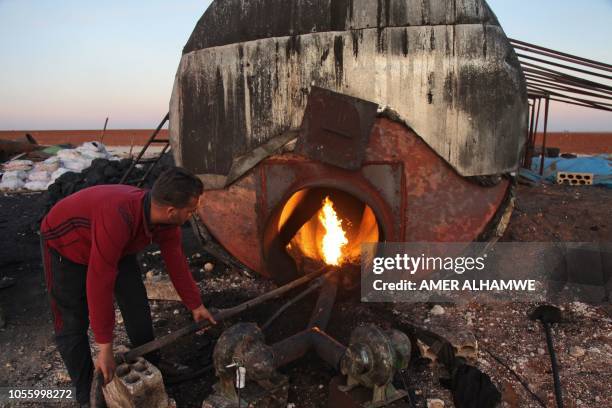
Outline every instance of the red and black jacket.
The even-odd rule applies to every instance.
[[[124,256],[137,253],[153,242],[158,244],[172,282],[183,302],[191,311],[202,304],[199,290],[192,277],[183,252],[180,227],[169,225],[149,226],[149,195],[147,191],[134,187],[122,185],[103,185],[88,188],[73,194],[59,201],[44,218],[41,225],[41,235],[43,239],[45,251],[45,270],[50,274],[50,261],[48,249],[52,248],[62,256],[77,264],[87,265],[86,291],[91,325],[97,343],[111,343],[114,325],[113,296],[118,262]],[[47,282],[53,281],[48,276]]]

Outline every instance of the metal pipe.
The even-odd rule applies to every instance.
[[[555,66],[560,68],[582,73],[588,75],[601,77],[612,81],[612,76],[604,74],[597,73],[586,70],[581,69],[550,61],[545,60],[531,56],[523,54],[517,53],[517,57],[524,58],[535,61],[545,64]]]
[[[598,65],[602,69],[612,71],[612,65],[607,64],[570,54],[540,46],[526,42],[510,38],[509,37],[510,42],[518,44],[529,47],[534,49],[556,54],[588,63]]]
[[[589,91],[582,89],[576,88],[572,85],[568,85],[561,81],[555,81],[547,79],[539,78],[533,74],[525,73],[525,77],[528,81],[527,82],[535,83],[543,87],[549,87],[563,91],[568,92],[610,100],[612,100],[612,96],[598,94],[597,92],[605,93],[611,95],[612,93],[605,90],[599,90]]]
[[[291,306],[299,301],[315,290],[319,288],[323,285],[324,281],[322,278],[317,278],[309,287],[292,299],[287,302],[272,315],[261,327],[264,332],[270,325],[274,321],[281,315]]]
[[[337,292],[337,277],[330,273],[329,273],[324,277],[325,281],[322,287],[314,309],[307,327],[312,328],[316,327],[324,329],[327,327],[336,298]]]
[[[541,80],[546,80],[571,86],[579,87],[587,89],[612,95],[612,90],[608,89],[604,84],[592,85],[598,83],[589,84],[588,81],[582,81],[574,79],[571,77],[568,78],[553,74],[546,71],[542,71],[535,69],[524,67],[523,70],[526,77],[531,76]]]
[[[556,399],[558,408],[563,408],[563,403],[561,383],[560,381],[559,374],[558,364],[554,347],[552,337],[551,327],[549,323],[543,321],[543,325],[545,330],[547,345],[551,361],[551,365],[553,374],[553,378],[555,394]]]
[[[151,145],[157,135],[161,130],[165,124],[169,119],[169,112],[168,112],[158,126],[137,157],[131,164],[127,171],[124,174],[122,178],[118,184],[123,184],[126,182],[127,178],[133,169],[140,160],[149,146]]]
[[[612,108],[610,107],[601,106],[592,102],[580,102],[584,100],[573,98],[570,100],[560,98],[571,98],[569,97],[555,93],[548,94],[551,101],[556,101],[579,106],[606,111],[612,111]],[[530,96],[542,98],[546,97],[546,92],[540,88],[538,88],[533,85],[528,85],[528,91]]]
[[[601,108],[612,107],[612,104],[584,99],[570,96],[561,94],[557,92],[552,91],[548,91],[539,87],[539,86],[532,84],[527,85],[532,88],[540,91],[546,95],[552,95],[569,99],[580,102],[594,105]]]
[[[612,87],[599,83],[572,75],[558,71],[556,71],[553,69],[524,61],[520,61],[521,65],[534,69],[536,69],[550,73],[560,77],[580,83],[585,83],[596,87],[600,87],[606,89],[612,89]]]
[[[276,369],[284,366],[302,357],[312,348],[320,358],[336,370],[340,370],[340,362],[346,351],[346,347],[317,327],[313,327],[272,345],[274,356],[274,362]]]
[[[542,152],[540,168],[540,176],[543,176],[544,166],[544,162],[546,146],[547,132],[548,119],[549,107],[549,98],[547,95],[546,99],[545,104],[544,130],[543,133]]]
[[[289,283],[255,298],[233,307],[219,310],[212,314],[217,322],[230,318],[267,301],[277,297],[322,275],[326,272],[322,269],[319,271],[313,272]],[[172,333],[135,348],[129,351],[123,355],[123,360],[130,361],[138,357],[159,349],[172,343],[178,339],[186,335],[208,327],[212,324],[207,320],[198,322],[195,322]]]
[[[531,49],[529,47],[525,47],[520,45],[512,45],[516,49],[520,49],[520,50],[536,54],[541,56],[558,59],[575,64],[596,69],[612,72],[612,68],[605,68],[596,63],[587,63],[576,60],[575,59],[566,57],[552,53],[548,52],[542,52]]]
[[[273,345],[276,367],[280,367],[298,359],[305,355],[312,347],[322,359],[337,369],[339,368],[339,362],[346,348],[322,331],[328,324],[336,297],[337,291],[337,286],[336,277],[330,272],[324,277],[325,281],[322,287],[316,304],[306,330]]]
[[[525,152],[525,156],[523,162],[525,168],[531,168],[531,157],[533,149],[534,130],[535,114],[535,108],[536,102],[534,97],[531,105],[531,109],[530,122],[528,132],[526,145]]]

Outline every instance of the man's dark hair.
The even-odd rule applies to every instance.
[[[173,167],[163,172],[157,179],[152,187],[151,194],[153,201],[159,204],[172,206],[178,208],[185,208],[193,198],[199,197],[203,192],[203,184],[201,180],[183,168],[177,167]]]

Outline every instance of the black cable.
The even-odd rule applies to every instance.
[[[554,390],[558,408],[563,408],[562,393],[561,385],[559,376],[559,372],[557,359],[553,344],[552,337],[551,328],[549,323],[543,323],[546,335],[547,345],[551,361],[552,370],[554,383]]]

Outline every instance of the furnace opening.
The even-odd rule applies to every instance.
[[[304,269],[307,264],[336,266],[340,267],[352,265],[359,265],[361,260],[361,243],[378,242],[380,237],[379,227],[374,211],[361,200],[350,194],[337,189],[325,188],[314,188],[301,190],[293,194],[283,207],[278,221],[277,230],[281,236],[285,230],[291,231],[284,241],[288,241],[284,248],[295,262],[299,269]],[[298,224],[293,226],[287,226],[297,220]]]

